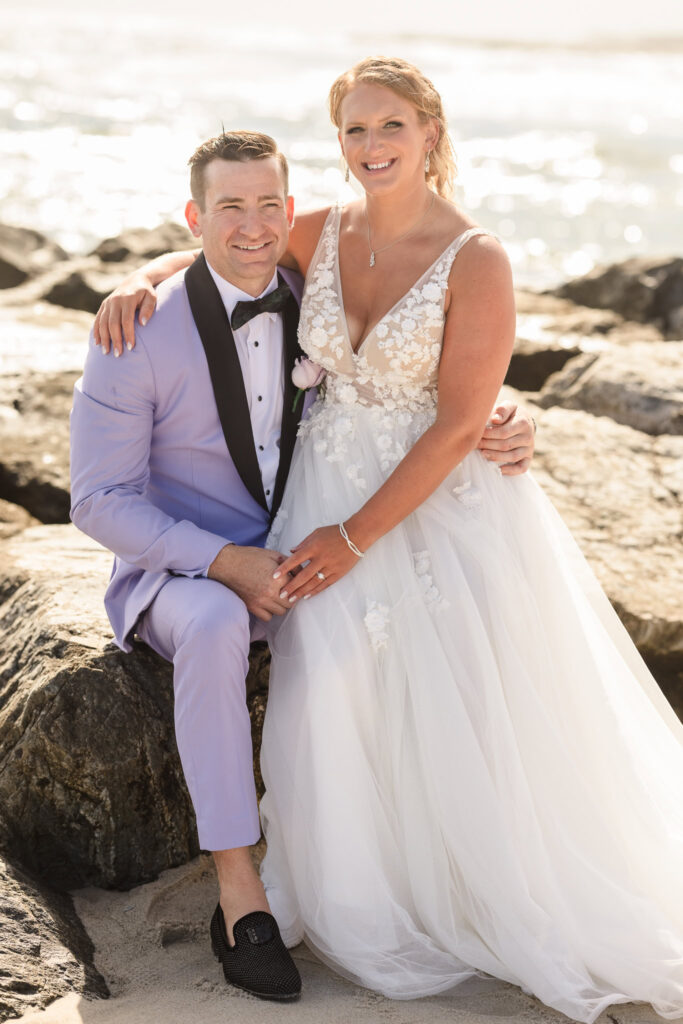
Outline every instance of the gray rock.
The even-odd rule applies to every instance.
[[[593,308],[550,293],[541,293],[525,290],[517,290],[515,294],[518,319],[518,332],[521,337],[543,344],[550,343],[559,344],[564,347],[597,348],[602,340],[612,344],[662,340],[666,336],[653,324],[629,320],[619,313],[611,309]]]
[[[4,500],[0,499],[0,541],[5,540],[31,526],[38,525],[38,521],[29,514],[26,509],[20,506]]]
[[[133,258],[141,262],[154,258],[167,252],[198,248],[198,243],[185,226],[172,222],[166,222],[153,229],[134,229],[128,230],[115,237],[104,240],[90,253],[106,262],[119,262]]]
[[[650,258],[636,257],[607,267],[597,267],[585,276],[569,281],[554,291],[555,295],[586,306],[608,309],[620,314],[627,319],[653,323],[669,337],[680,339],[683,335],[683,258],[673,257],[654,260]]]
[[[125,888],[156,876],[162,869],[188,861],[197,851],[195,820],[176,750],[173,722],[172,671],[170,665],[141,643],[133,654],[125,655],[113,645],[102,602],[112,557],[71,526],[42,526],[31,528],[5,542],[0,577],[0,727],[0,801],[5,819],[6,846],[12,857],[58,887],[73,888],[87,884]],[[269,658],[261,648],[253,656],[249,683],[257,744]]]
[[[103,300],[137,264],[126,264],[123,268],[119,265],[113,267],[93,258],[69,262],[61,272],[46,279],[39,296],[43,300],[59,306],[95,314]]]
[[[67,253],[59,246],[52,242],[39,232],[0,223],[0,289],[14,288],[29,279],[53,267],[56,263],[67,259]]]
[[[683,434],[683,342],[632,344],[627,348],[611,348],[598,354],[584,354],[568,362],[563,369],[548,379],[539,396],[539,403],[545,407],[556,405],[590,412],[598,416],[608,416],[618,422],[650,434]]]
[[[69,895],[55,893],[0,857],[0,1022],[16,1017],[31,1009],[43,1009],[55,999],[73,992],[85,995],[105,997],[109,995],[106,984],[93,963],[93,945],[75,913]]]
[[[69,522],[69,414],[72,402],[73,384],[79,374],[73,370],[48,374],[28,373],[0,377],[0,498],[21,505],[37,518],[45,522]]]
[[[537,454],[533,472],[567,523],[626,627],[679,716],[683,718],[683,554],[680,539],[683,523],[683,436],[651,437],[605,418],[558,408],[538,412]]]
[[[550,376],[563,368],[569,360],[581,353],[578,347],[565,347],[558,343],[541,344],[517,337],[505,381],[507,385],[522,391],[539,391]]]

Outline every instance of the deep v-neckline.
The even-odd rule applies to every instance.
[[[423,280],[431,273],[452,247],[468,232],[477,229],[473,228],[468,228],[453,239],[425,271],[399,298],[392,306],[369,330],[355,350],[352,345],[346,315],[341,277],[339,245],[342,210],[339,208],[336,221],[335,269],[338,301],[345,340],[353,358],[359,357],[363,348],[372,335],[382,323],[392,315],[397,308]]]

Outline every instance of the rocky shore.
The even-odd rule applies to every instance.
[[[0,1023],[70,994],[106,996],[108,986],[94,964],[92,943],[74,910],[69,891],[84,886],[126,891],[187,863],[198,855],[192,810],[179,765],[173,733],[170,667],[143,646],[128,657],[115,649],[101,603],[111,557],[68,523],[68,420],[73,384],[80,372],[93,311],[125,272],[151,256],[194,244],[188,232],[176,225],[131,232],[103,242],[89,256],[73,258],[36,232],[0,225],[0,804]],[[569,525],[633,639],[673,706],[683,716],[683,550],[680,543],[683,487],[683,258],[635,260],[597,270],[550,293],[518,292],[518,339],[506,384],[533,408],[539,427],[535,474]],[[253,649],[248,695],[257,750],[267,693],[268,655],[261,647]]]

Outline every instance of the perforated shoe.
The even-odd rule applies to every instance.
[[[263,911],[252,912],[239,919],[233,927],[234,945],[229,946],[224,917],[220,904],[218,904],[211,921],[210,929],[213,952],[222,965],[225,978],[227,982],[262,999],[281,1001],[293,1001],[299,998],[302,985],[300,975],[289,952],[282,941],[277,923],[272,915]]]

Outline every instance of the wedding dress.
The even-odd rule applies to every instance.
[[[508,980],[574,1019],[592,1022],[609,1003],[647,1001],[665,1018],[683,1014],[683,728],[654,682],[560,517],[530,475],[509,478],[473,451],[417,510],[377,542],[342,580],[271,624],[272,669],[261,764],[267,790],[261,806],[268,848],[261,872],[274,913],[290,945],[301,939],[344,976],[392,998],[436,994],[477,973]],[[337,523],[357,511],[433,421],[447,279],[459,251],[480,229],[460,235],[373,329],[354,356],[346,328],[338,264],[339,209],[328,216],[308,277],[301,313],[300,342],[309,357],[328,370],[326,392],[303,425],[270,546],[286,552],[317,526]]]

